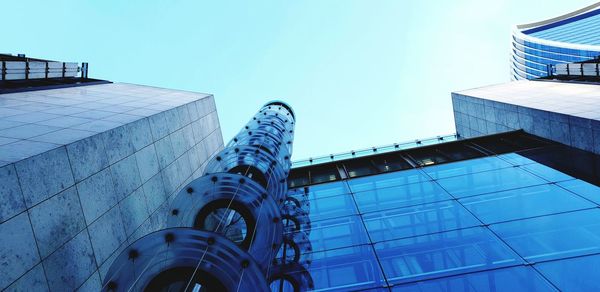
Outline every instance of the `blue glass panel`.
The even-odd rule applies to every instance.
[[[357,213],[355,204],[351,194],[341,195],[342,196],[327,197],[309,201],[310,205],[310,213],[309,211],[310,220],[313,221],[346,216],[356,215]]]
[[[496,157],[485,157],[483,158],[473,159],[464,161],[449,163],[423,168],[423,170],[433,178],[437,179],[456,176],[502,168],[511,167],[512,165]]]
[[[427,182],[417,183],[394,187],[378,189],[372,191],[360,192],[353,194],[359,209],[362,213],[408,206],[425,203],[453,199],[441,187],[434,182],[428,181]]]
[[[381,188],[396,186],[425,181],[429,180],[429,178],[415,168],[410,170],[406,170],[372,176],[371,176],[347,180],[351,190],[355,192],[370,190]]]
[[[531,164],[521,167],[551,182],[556,182],[575,179],[574,178],[559,171],[544,165],[537,163]]]
[[[518,267],[506,268],[449,277],[396,286],[392,288],[392,291],[424,292],[437,291],[453,292],[458,291],[470,292],[487,291],[558,291],[537,273],[532,267]]]
[[[515,153],[506,153],[508,154],[504,154],[497,156],[497,157],[505,161],[514,165],[523,165],[527,164],[536,163],[536,162],[519,154]]]
[[[548,262],[536,264],[535,267],[551,282],[556,286],[563,291],[600,291],[600,255],[595,255],[591,256],[587,256]]]
[[[562,23],[533,29],[533,32],[526,31],[524,32],[538,38],[554,41],[579,44],[592,45],[600,45],[600,15],[597,10],[595,11],[591,11],[568,19],[562,20]]]
[[[515,254],[484,227],[471,228],[397,240],[383,242],[375,244],[375,249],[389,283],[394,284],[436,277],[495,268],[523,263]]]
[[[386,240],[396,239],[421,235],[461,228],[471,227],[481,224],[471,214],[455,201],[446,201],[442,202],[421,205],[405,208],[395,209],[362,215],[371,239],[375,242]]]
[[[520,255],[529,261],[537,261],[555,259],[600,252],[600,210],[596,209],[591,209],[555,215],[546,216],[492,225],[489,227],[495,232]]]
[[[600,187],[588,183],[584,181],[578,180],[567,181],[558,183],[558,185],[585,198],[586,198],[600,205]]]
[[[338,181],[340,182],[327,183],[310,186],[303,188],[291,189],[288,194],[295,196],[304,195],[306,190],[308,191],[308,197],[310,200],[318,198],[322,198],[340,195],[350,193],[350,191],[345,181]]]
[[[557,186],[550,184],[542,185],[483,195],[460,199],[461,203],[481,220],[487,224],[503,221],[511,220],[562,212],[595,207],[595,205]]]
[[[361,245],[352,247],[312,253],[306,257],[311,259],[311,263],[303,263],[314,283],[314,290],[340,291],[361,290],[376,287],[382,287],[386,285],[383,275],[375,257],[372,247],[369,245]]]
[[[506,190],[547,183],[546,181],[517,167],[510,167],[501,169],[442,179],[437,181],[442,187],[455,197],[463,197]]]
[[[309,239],[311,242],[313,251],[319,251],[369,243],[367,235],[362,222],[359,216],[348,216],[350,217],[345,217],[312,222],[309,232]]]

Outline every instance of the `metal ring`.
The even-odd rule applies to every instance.
[[[286,172],[274,156],[263,150],[257,147],[249,146],[239,146],[234,149],[230,148],[225,149],[216,155],[207,165],[205,169],[205,174],[218,173],[225,172],[241,168],[246,168],[250,166],[259,170],[268,183],[266,186],[267,192],[275,199],[278,204],[283,202],[287,189],[287,176]]]
[[[240,291],[269,291],[263,274],[259,266],[253,261],[251,256],[227,239],[215,233],[187,228],[170,228],[151,233],[137,240],[119,254],[109,269],[104,281],[103,291],[124,291],[130,289],[134,291],[148,290],[150,284],[154,278],[159,276],[164,272],[179,268],[196,268],[202,273],[210,275],[229,291],[236,291],[239,287]],[[199,259],[203,260],[199,265]]]
[[[242,215],[248,228],[246,235],[240,246],[249,252],[260,266],[266,269],[272,256],[268,251],[274,248],[278,249],[282,241],[283,227],[279,207],[272,198],[268,196],[264,188],[257,183],[241,175],[224,173],[220,173],[201,177],[193,181],[176,196],[172,204],[172,210],[178,210],[175,215],[168,216],[167,227],[186,227],[203,228],[197,223],[205,223],[208,215],[215,210],[228,207]],[[187,192],[190,188],[197,191]]]

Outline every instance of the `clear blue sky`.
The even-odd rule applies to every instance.
[[[2,1],[3,28],[0,52],[25,53],[30,56],[68,61],[90,62],[90,76],[109,80],[212,93],[216,99],[224,140],[229,140],[261,105],[271,99],[281,99],[293,105],[298,118],[293,159],[297,159],[455,132],[450,99],[451,91],[509,81],[510,32],[512,25],[546,19],[592,4],[594,0],[518,0],[496,1],[468,0],[381,1],[377,0],[351,1],[318,0],[312,1],[159,1],[143,0],[121,1],[28,1]]]

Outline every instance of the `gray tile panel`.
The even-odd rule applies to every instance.
[[[113,112],[99,110],[95,109],[89,108],[89,110],[75,114],[72,114],[72,116],[77,117],[90,119],[94,120],[103,119],[117,114]]]
[[[103,141],[109,159],[109,163],[112,164],[132,154],[135,150],[132,142],[131,127],[124,125],[119,127],[111,129],[101,134],[100,135]]]
[[[111,172],[109,168],[106,168],[80,182],[76,186],[85,218],[88,225],[95,221],[100,216],[118,203],[119,197],[115,191]]]
[[[63,129],[46,134],[30,138],[29,140],[41,142],[45,142],[49,143],[60,144],[62,145],[71,143],[88,137],[94,134],[94,132],[72,129]]]
[[[52,119],[36,122],[36,124],[57,127],[61,127],[66,128],[79,125],[93,121],[93,120],[89,119],[70,116],[66,116],[62,115],[62,116]]]
[[[155,210],[160,207],[161,204],[165,202],[167,198],[161,174],[159,173],[154,176],[144,183],[143,188],[147,204],[149,210]]]
[[[68,241],[87,226],[86,225],[76,188],[72,187],[30,209],[29,212],[31,222],[39,248],[41,257],[43,258],[49,255],[62,245]]]
[[[161,112],[148,118],[149,120],[151,130],[154,141],[160,140],[161,139],[169,134],[169,127],[167,123],[166,116],[163,111]]]
[[[0,146],[0,160],[12,163],[13,162],[22,160],[47,151],[60,147],[62,145],[51,143],[34,141],[24,140],[18,140],[18,141]]]
[[[102,263],[122,244],[126,241],[125,229],[119,208],[113,208],[103,215],[88,227],[89,233],[95,257],[97,262]]]
[[[6,291],[14,292],[19,291],[33,291],[40,292],[49,291],[49,288],[47,284],[47,280],[43,269],[42,264],[38,264],[21,277],[7,288]]]
[[[25,203],[23,197],[14,165],[8,165],[0,168],[0,222],[3,222],[26,209]]]
[[[83,230],[70,241],[61,247],[49,257],[43,261],[43,265],[46,272],[49,287],[51,291],[72,291],[82,285],[97,268],[92,247],[87,230]]]
[[[123,199],[134,191],[141,186],[141,180],[135,155],[132,155],[110,166],[112,176],[114,185],[114,189],[116,194],[120,200]]]
[[[27,113],[26,111],[20,110],[15,109],[7,107],[2,107],[4,108],[0,108],[0,116],[4,117],[8,117],[18,115]]]
[[[129,236],[149,217],[150,213],[147,206],[146,201],[145,194],[143,188],[139,188],[119,203],[119,209],[121,213],[121,216],[123,223],[127,236]]]
[[[14,127],[0,130],[0,137],[14,138],[21,139],[25,139],[34,137],[57,131],[61,129],[60,127],[47,126],[43,125],[31,124],[26,124]]]
[[[173,152],[176,158],[182,155],[187,149],[187,144],[184,137],[183,129],[180,129],[170,134],[170,138],[172,143],[173,151]]]
[[[135,153],[136,157],[136,160],[140,174],[141,181],[145,182],[155,175],[160,171],[160,167],[158,161],[158,159],[155,148],[153,144],[152,144]]]
[[[7,287],[34,266],[40,260],[38,252],[34,242],[34,236],[28,218],[27,213],[21,213],[21,214],[1,224],[0,225],[0,233],[3,237],[2,244],[0,244],[0,275],[0,290]]]
[[[80,130],[84,130],[97,133],[104,132],[122,125],[122,123],[112,121],[100,120],[92,120],[94,121],[90,122],[71,127],[71,128]]]
[[[143,148],[147,146],[153,142],[152,134],[150,128],[150,124],[147,118],[142,118],[144,119],[139,119],[126,125],[130,128],[131,137],[131,141],[133,145],[135,151],[138,151]]]
[[[21,122],[26,123],[32,123],[45,121],[56,118],[60,117],[60,115],[53,114],[41,112],[27,112],[27,113],[16,115],[6,117],[6,120]]]
[[[10,128],[16,127],[19,126],[27,124],[25,123],[19,122],[7,120],[4,118],[0,118],[0,130]]]
[[[155,146],[160,167],[162,169],[166,168],[175,159],[175,155],[173,149],[173,145],[171,141],[171,136],[167,136],[155,142]]]
[[[108,166],[109,164],[108,158],[103,140],[101,134],[98,134],[68,145],[66,147],[73,172],[74,177],[76,182],[80,181]]]
[[[30,207],[68,188],[74,184],[73,176],[65,147],[61,147],[21,161],[15,164],[16,169],[20,182],[26,205]]]
[[[121,123],[128,123],[133,122],[143,117],[141,117],[136,115],[124,114],[116,114],[112,115],[102,119],[103,120],[116,122]]]

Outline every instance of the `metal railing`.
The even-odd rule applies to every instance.
[[[298,160],[292,162],[292,168],[295,168],[337,161],[354,158],[391,152],[425,146],[458,140],[459,136],[455,133],[455,134],[446,135],[423,139],[387,145],[378,147],[374,147],[327,155],[317,157]]]

